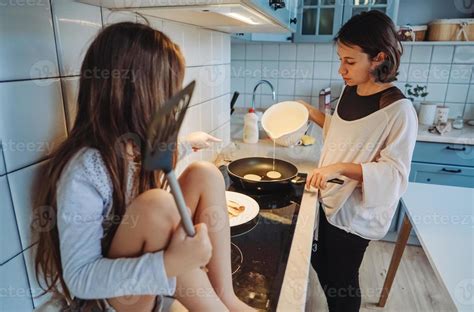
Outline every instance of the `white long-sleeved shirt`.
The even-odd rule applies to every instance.
[[[389,228],[400,198],[407,188],[412,156],[417,134],[418,124],[416,113],[410,100],[401,99],[365,117],[351,121],[344,120],[337,114],[337,106],[333,117],[327,116],[323,131],[325,139],[318,168],[341,162],[362,164],[363,183],[342,176],[345,183],[341,185],[329,183],[325,190],[320,190],[320,200],[329,223],[339,228],[367,239],[376,240],[384,237]]]
[[[162,251],[147,253],[137,257],[112,259],[103,257],[102,252],[101,240],[110,225],[110,211],[112,207],[112,195],[113,191],[111,179],[99,151],[91,148],[84,148],[71,159],[62,174],[57,186],[57,221],[60,243],[60,252],[64,279],[73,296],[83,299],[95,299],[108,298],[129,295],[173,295],[176,287],[176,278],[168,278],[165,270]],[[130,201],[133,197],[128,186],[127,193]],[[129,177],[133,174],[133,170],[129,170]],[[125,220],[130,223],[138,220]]]

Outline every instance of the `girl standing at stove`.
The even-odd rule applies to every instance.
[[[384,14],[378,11],[368,11],[352,17],[340,30],[335,40],[340,61],[339,72],[346,83],[333,116],[326,116],[308,104],[303,102],[310,112],[310,119],[323,128],[324,142],[318,167],[308,175],[306,187],[314,187],[320,190],[319,229],[315,236],[316,246],[313,250],[312,263],[325,293],[330,311],[358,311],[361,304],[361,292],[359,286],[359,269],[366,249],[370,241],[383,238],[388,230],[397,207],[398,201],[407,188],[410,165],[417,134],[417,116],[412,104],[392,82],[396,80],[402,50],[393,22]],[[344,179],[344,185],[328,184],[328,180],[336,177]]]
[[[197,162],[187,167],[179,178],[184,197],[196,224],[196,237],[187,237],[180,224],[180,218],[172,196],[166,191],[162,172],[145,173],[140,164],[142,145],[146,140],[146,128],[157,109],[182,88],[185,66],[184,59],[178,47],[164,34],[146,25],[133,23],[120,23],[105,27],[88,48],[81,68],[78,101],[78,113],[71,133],[49,160],[35,203],[39,241],[35,260],[37,277],[45,277],[47,291],[53,291],[68,303],[67,311],[161,311],[163,295],[175,296],[186,308],[196,311],[247,311],[252,309],[239,300],[234,293],[231,279],[230,234],[226,205],[224,180],[219,170],[209,163]],[[205,147],[214,139],[202,132],[191,137],[193,149]],[[208,273],[199,268],[206,265]]]

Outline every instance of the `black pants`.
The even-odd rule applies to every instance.
[[[328,223],[324,212],[320,206],[318,241],[314,241],[311,263],[317,273],[320,282],[326,296],[330,312],[339,311],[350,312],[355,311],[359,311],[361,303],[361,293],[359,285],[359,269],[366,249],[370,241],[353,234],[348,233]]]

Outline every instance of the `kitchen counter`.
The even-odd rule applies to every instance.
[[[474,145],[474,126],[470,126],[464,123],[464,128],[460,130],[453,129],[449,132],[442,135],[437,134],[433,134],[428,131],[428,126],[423,125],[419,125],[418,133],[417,137],[417,141],[431,142],[444,143],[461,144]]]
[[[303,196],[298,217],[280,295],[279,301],[277,307],[277,311],[305,311],[305,306],[309,273],[313,232],[315,224],[317,209],[315,209],[317,202],[317,193],[305,192]],[[215,162],[217,166],[226,163],[226,161],[247,157],[261,156],[262,157],[273,157],[273,142],[269,139],[262,139],[256,144],[246,144],[242,142],[243,115],[239,114],[233,114],[231,122],[231,138],[234,143],[224,149]],[[275,157],[281,159],[291,162],[298,168],[299,172],[307,173],[316,166],[320,156],[320,152],[322,145],[322,133],[320,127],[312,127],[310,134],[316,138],[316,144],[309,146],[296,146],[291,148],[279,146],[276,146],[275,153]]]

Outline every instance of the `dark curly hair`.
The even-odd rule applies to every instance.
[[[375,57],[381,52],[386,53],[386,59],[371,73],[377,82],[391,82],[396,80],[400,63],[400,58],[403,52],[403,48],[397,37],[396,29],[392,20],[385,14],[376,10],[367,11],[354,16],[342,26],[334,40],[348,46],[358,46],[371,58]]]

